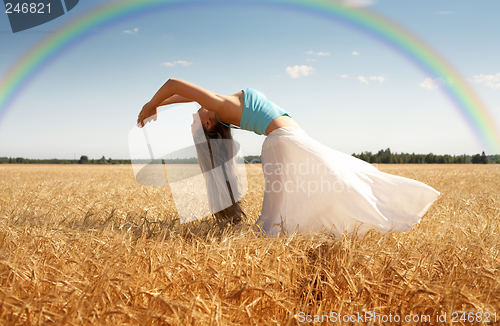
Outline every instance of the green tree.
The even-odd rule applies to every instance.
[[[472,162],[473,164],[477,164],[481,163],[481,155],[479,154],[477,154],[472,157]]]
[[[484,150],[481,155],[481,163],[484,164],[488,164],[489,162],[489,160],[487,156],[486,157]]]
[[[379,152],[377,154],[379,163],[385,163],[387,164],[392,163],[392,154],[389,147],[385,150],[379,150]]]
[[[83,155],[79,158],[81,159],[77,162],[80,164],[88,164],[89,161],[88,156],[84,155]]]

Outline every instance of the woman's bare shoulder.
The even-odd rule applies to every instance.
[[[222,101],[223,104],[221,106],[218,113],[219,116],[223,121],[231,123],[238,126],[240,121],[244,103],[244,95],[242,91],[229,95],[222,95],[216,94]]]
[[[234,106],[238,108],[242,109],[244,104],[244,95],[243,91],[239,91],[239,92],[229,95],[223,95],[215,94],[224,100],[225,102],[231,106]]]

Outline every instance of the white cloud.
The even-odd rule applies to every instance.
[[[371,0],[343,0],[341,1],[342,5],[343,5],[347,7],[356,8],[362,7],[369,6],[375,3],[375,1]]]
[[[426,79],[421,83],[420,82],[420,87],[424,88],[425,89],[436,89],[442,86],[443,85],[443,81],[442,78],[438,78],[434,79],[429,77],[428,78],[424,78]]]
[[[311,74],[314,72],[314,68],[310,66],[303,65],[299,66],[300,65],[296,65],[294,66],[289,66],[286,68],[286,72],[291,76],[289,77],[296,78],[303,77]]]
[[[306,61],[315,62],[318,60],[314,59],[307,58]]]
[[[374,80],[379,82],[381,83],[385,81],[386,79],[385,77],[381,76],[370,76],[370,80]]]
[[[500,91],[500,73],[498,73],[494,75],[486,75],[480,74],[482,75],[476,75],[471,79],[473,82],[482,84],[493,89],[499,89]]]
[[[184,61],[185,60],[181,60],[177,61],[169,62],[162,63],[163,66],[172,67],[176,66],[177,65],[188,66],[192,64],[192,62]]]
[[[311,50],[307,51],[306,54],[321,56],[328,56],[331,54],[328,52],[319,51],[321,52],[315,52]]]
[[[386,79],[385,77],[381,76],[372,76],[368,77],[362,76],[358,76],[357,79],[361,82],[367,84],[369,84],[369,80],[378,81],[379,83],[383,83]],[[348,75],[343,75],[340,77],[345,78],[347,78],[347,76]],[[346,77],[342,77],[345,76],[346,76]]]
[[[356,51],[353,51],[351,54],[355,56],[359,55],[361,54]]]
[[[357,79],[361,81],[363,83],[368,84],[368,79],[367,81],[366,77],[362,76],[358,76]]]
[[[130,34],[137,34],[139,30],[139,28],[135,28],[132,30],[124,30],[123,33]]]
[[[346,79],[344,78],[348,78],[348,75],[344,74],[339,77]]]

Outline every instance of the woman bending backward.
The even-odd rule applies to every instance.
[[[214,139],[232,139],[230,127],[251,131],[267,137],[263,144],[261,158],[265,181],[265,190],[262,211],[257,223],[269,236],[295,231],[312,232],[323,230],[339,236],[345,231],[363,234],[372,229],[382,233],[408,230],[418,223],[432,204],[439,197],[439,192],[427,185],[418,181],[381,172],[371,164],[330,148],[309,137],[293,119],[291,114],[270,101],[260,92],[248,88],[230,95],[218,95],[186,81],[171,78],[165,83],[142,109],[136,121],[141,128],[152,119],[156,120],[157,108],[164,105],[194,101],[202,105],[198,112],[207,140]],[[236,202],[232,206],[216,215],[218,220],[238,222],[244,214]]]

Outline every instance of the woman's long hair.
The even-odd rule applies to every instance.
[[[231,199],[232,205],[221,210],[217,209],[213,214],[218,224],[224,227],[227,223],[234,224],[239,224],[246,216],[242,209],[238,198],[234,198],[234,194],[237,193],[237,189],[232,189],[230,180],[237,180],[235,165],[229,163],[229,169],[226,162],[236,162],[236,157],[238,150],[229,127],[227,127],[216,121],[212,129],[208,131],[203,125],[203,129],[207,142],[208,146],[197,145],[196,149],[198,157],[198,163],[203,173],[206,173],[220,166],[221,166],[225,182],[220,182],[221,178],[212,177],[206,179],[208,192],[209,201],[211,208],[219,206],[218,204],[222,201],[220,197],[228,192]]]

